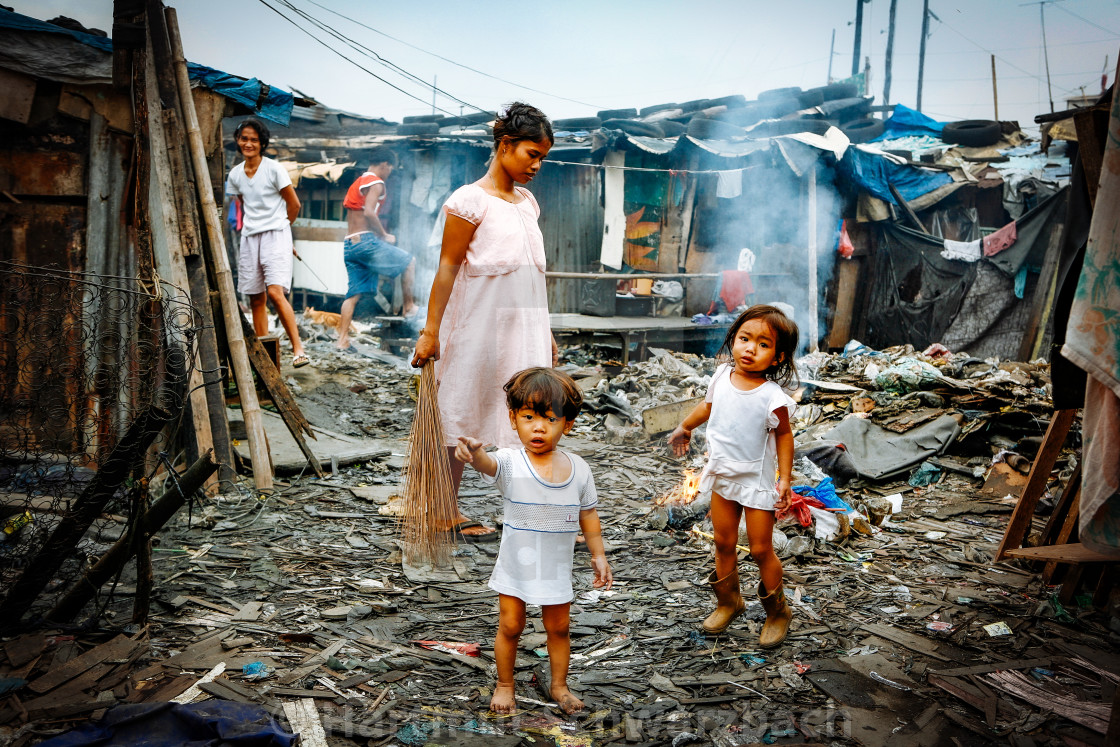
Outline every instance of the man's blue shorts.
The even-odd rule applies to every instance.
[[[395,277],[403,273],[412,261],[412,255],[406,251],[381,239],[373,232],[363,232],[344,240],[344,260],[348,276],[348,285],[347,298],[360,294],[377,292],[379,276]]]

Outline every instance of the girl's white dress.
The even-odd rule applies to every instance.
[[[498,557],[488,586],[499,593],[517,597],[530,604],[545,605],[567,603],[573,600],[572,571],[575,539],[578,531],[580,511],[597,507],[597,495],[592,474],[586,462],[578,456],[562,451],[571,463],[571,473],[565,481],[558,483],[545,482],[533,469],[524,450],[504,448],[492,453],[499,466],[493,479],[483,475],[484,480],[495,482],[504,498],[504,525]]]
[[[724,364],[717,368],[705,398],[712,406],[707,428],[709,460],[701,475],[699,488],[702,493],[714,492],[724,498],[750,508],[773,510],[777,499],[776,480],[777,463],[776,444],[773,430],[780,423],[776,411],[785,407],[791,419],[796,409],[796,404],[777,383],[768,381],[752,390],[739,390],[731,382],[732,365]]]

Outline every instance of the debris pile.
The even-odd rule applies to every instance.
[[[796,423],[798,489],[806,506],[781,521],[776,534],[794,617],[787,643],[764,652],[756,645],[764,611],[755,599],[727,634],[709,638],[698,629],[710,606],[711,539],[701,510],[675,524],[668,506],[689,506],[686,470],[702,466],[703,438],[695,437],[695,456],[678,461],[665,450],[663,434],[680,419],[664,408],[703,396],[715,361],[662,351],[615,374],[567,350],[568,367],[585,391],[589,408],[563,446],[586,459],[595,474],[615,588],[592,590],[587,555],[577,550],[570,685],[590,708],[570,718],[549,701],[544,628],[532,610],[517,659],[518,711],[510,717],[488,714],[497,605],[486,583],[498,549],[495,543],[460,544],[447,567],[413,565],[401,556],[395,511],[413,404],[407,393],[410,374],[395,364],[353,355],[318,354],[319,365],[293,373],[300,405],[313,425],[378,436],[384,455],[323,478],[296,477],[266,500],[230,492],[177,519],[156,539],[156,604],[146,630],[129,628],[126,608],[106,608],[99,632],[41,631],[6,640],[0,662],[0,734],[21,747],[128,704],[225,700],[245,704],[301,733],[304,743],[344,745],[501,744],[1038,744],[1101,743],[1120,676],[1120,615],[1088,594],[1063,603],[1030,566],[991,562],[1049,414],[1047,366],[986,361],[935,350],[872,350],[853,344],[843,354],[803,358]],[[462,510],[473,519],[500,524],[499,495],[468,469],[461,493]],[[1056,496],[1077,459],[1068,451],[1059,461],[1051,487]],[[743,551],[744,589],[754,588],[756,571]],[[919,449],[887,449],[915,432]],[[835,532],[819,532],[825,519],[835,520]]]

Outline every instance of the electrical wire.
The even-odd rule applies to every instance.
[[[505,84],[560,100],[597,109],[596,105],[550,93],[505,79],[482,71],[405,41],[332,9],[313,0],[307,0],[307,2],[348,21],[384,37],[458,67]]]
[[[431,104],[427,101],[417,96],[392,83],[361,64],[343,54],[312,33],[271,5],[265,0],[257,0],[263,5],[287,21],[321,45],[371,76],[408,97],[422,103],[426,106]],[[437,107],[433,107],[447,114],[454,116],[453,112]]]
[[[1114,37],[1120,37],[1120,34],[1110,29],[1108,29],[1078,14],[1059,4],[1053,4],[1052,6],[1080,20],[1093,27],[1110,34]]]
[[[1008,66],[1023,73],[1027,76],[1034,79],[1039,82],[1045,82],[1045,79],[1040,75],[1031,72],[1015,64],[991,51],[945,22],[938,18],[937,21],[943,26],[983,51],[993,56]]]
[[[459,98],[433,84],[429,83],[425,80],[383,57],[374,50],[354,40],[322,21],[297,7],[289,0],[276,0],[286,7],[361,54],[374,60],[403,76],[466,107],[483,111],[481,108]]]

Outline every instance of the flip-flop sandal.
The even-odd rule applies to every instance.
[[[467,543],[486,543],[498,541],[500,534],[497,529],[491,528],[491,531],[481,534],[467,534],[463,533],[462,529],[487,528],[482,523],[475,521],[466,521],[455,525],[450,531],[454,533],[456,537]]]
[[[292,365],[294,368],[298,368],[309,365],[311,362],[310,358],[305,354],[301,354],[294,357],[292,361]]]

